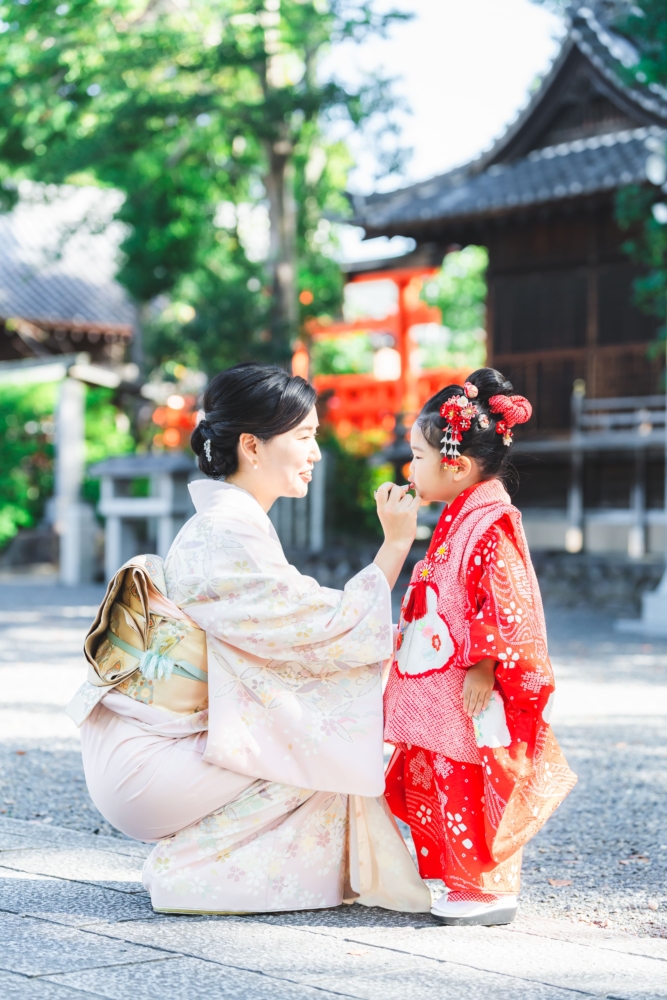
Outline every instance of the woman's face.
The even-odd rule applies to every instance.
[[[298,498],[306,496],[311,479],[314,463],[320,461],[321,453],[316,440],[316,434],[319,423],[315,405],[307,415],[294,429],[265,441],[256,440],[257,471],[252,473],[253,478],[259,476],[276,498],[281,496]]]

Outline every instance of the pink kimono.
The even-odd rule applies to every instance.
[[[420,878],[384,800],[381,673],[383,661],[393,656],[390,593],[385,576],[373,563],[353,578],[342,592],[322,587],[288,564],[269,518],[249,493],[224,483],[201,479],[189,485],[197,513],[179,533],[163,566],[154,556],[155,586],[183,618],[207,633],[208,696],[198,710],[174,711],[156,703],[159,683],[137,673],[118,688],[84,685],[70,706],[70,713],[81,726],[84,767],[92,799],[105,817],[129,836],[158,842],[145,864],[144,881],[156,910],[168,912],[256,912],[330,907],[347,900],[415,913],[430,909],[430,893]]]

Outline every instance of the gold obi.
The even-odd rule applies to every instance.
[[[185,715],[208,708],[208,687],[206,633],[198,627],[167,597],[161,559],[153,556],[139,556],[131,560],[117,572],[109,585],[106,595],[84,644],[84,650],[89,666],[89,681],[99,687],[111,687],[141,702]]]

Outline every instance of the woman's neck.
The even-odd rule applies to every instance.
[[[253,497],[267,514],[277,498],[267,484],[263,482],[263,478],[261,473],[254,472],[250,473],[239,470],[231,476],[226,477],[225,482],[246,492]]]

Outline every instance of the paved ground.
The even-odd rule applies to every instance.
[[[101,595],[101,589],[69,590],[0,585],[0,999],[170,998],[332,998],[497,1000],[594,996],[622,1000],[654,1000],[667,992],[667,643],[614,634],[612,621],[579,613],[551,612],[550,631],[559,687],[555,730],[581,782],[526,852],[520,915],[510,928],[450,929],[434,925],[428,916],[408,917],[354,906],[331,911],[238,918],[165,917],[153,915],[138,878],[146,847],[118,836],[95,811],[84,786],[76,731],[61,709],[82,678],[81,636]]]

